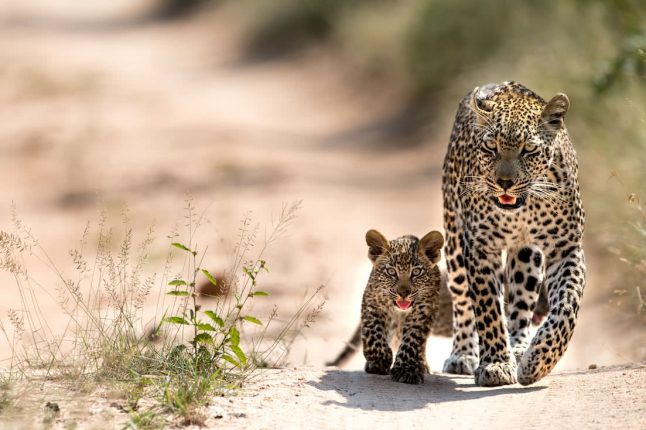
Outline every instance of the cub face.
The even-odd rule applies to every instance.
[[[444,242],[442,234],[436,231],[432,231],[420,239],[411,235],[405,236],[389,241],[382,234],[375,230],[369,230],[366,234],[366,242],[369,248],[368,255],[373,264],[370,283],[376,291],[373,292],[378,296],[380,301],[387,302],[400,311],[407,312],[414,308],[417,301],[422,300],[429,294],[436,294],[439,289],[439,270],[435,264],[440,260],[442,246]]]

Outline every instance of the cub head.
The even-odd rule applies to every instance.
[[[415,304],[415,300],[426,292],[439,290],[439,270],[436,265],[441,256],[441,249],[444,242],[442,234],[436,231],[432,231],[420,239],[411,235],[405,236],[389,241],[382,234],[375,230],[369,230],[366,235],[366,241],[369,248],[368,255],[373,264],[373,270],[371,276],[372,282],[378,286],[395,307],[403,311],[411,309]]]
[[[529,197],[558,201],[558,186],[546,180],[546,174],[552,162],[559,141],[567,136],[563,121],[570,104],[567,95],[558,93],[547,102],[527,88],[514,82],[506,82],[501,84],[489,84],[482,87],[476,87],[471,94],[469,103],[474,115],[474,137],[480,175],[465,179],[465,184],[472,193],[484,194],[503,210],[513,210],[522,207]]]

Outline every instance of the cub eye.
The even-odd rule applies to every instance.
[[[396,276],[397,274],[396,270],[394,268],[390,267],[389,266],[386,270],[386,273],[391,276]]]
[[[420,276],[422,272],[422,269],[417,267],[412,270],[412,276]]]
[[[538,149],[538,145],[536,143],[530,142],[525,142],[524,147],[523,145],[522,153],[526,155],[536,153]]]

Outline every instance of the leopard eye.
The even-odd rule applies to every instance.
[[[495,140],[493,139],[484,139],[483,142],[483,147],[489,151],[495,152],[497,149],[497,144]]]
[[[537,153],[539,147],[536,143],[527,141],[523,146],[522,151],[523,155],[529,155]]]
[[[396,276],[397,274],[396,270],[394,268],[390,267],[389,266],[386,270],[386,273],[391,276]]]
[[[413,277],[420,276],[422,272],[422,269],[417,267],[412,270],[412,275]]]

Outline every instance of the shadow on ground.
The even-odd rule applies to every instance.
[[[472,376],[467,376],[436,374],[426,375],[424,385],[408,385],[391,381],[389,376],[385,376],[368,374],[362,371],[345,371],[336,369],[326,370],[318,381],[312,381],[307,383],[320,390],[327,391],[335,391],[345,398],[345,402],[330,400],[326,401],[324,405],[333,405],[364,410],[395,411],[408,411],[422,409],[431,404],[465,401],[508,394],[519,396],[548,388],[542,384],[529,387],[514,386],[498,387],[478,387],[474,385]]]

